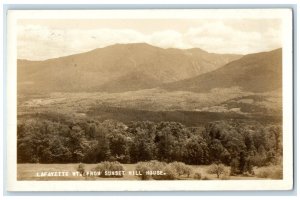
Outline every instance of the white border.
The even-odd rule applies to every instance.
[[[8,43],[7,50],[8,54],[7,65],[7,99],[8,105],[7,122],[7,147],[8,176],[7,191],[217,191],[265,190],[291,190],[293,186],[293,138],[292,75],[292,13],[290,9],[257,9],[253,10],[249,9],[237,10],[234,9],[220,10],[207,9],[203,10],[188,10],[87,10],[33,11],[8,11],[7,30]],[[103,181],[17,181],[16,169],[16,118],[17,114],[16,107],[16,74],[16,63],[17,59],[16,52],[16,31],[18,19],[91,19],[143,18],[160,19],[166,18],[171,19],[205,18],[224,19],[223,12],[227,13],[226,18],[251,18],[255,19],[268,18],[279,18],[283,20],[283,120],[283,137],[284,154],[283,158],[284,168],[284,175],[283,180],[246,180],[186,181]]]

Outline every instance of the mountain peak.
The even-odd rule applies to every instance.
[[[145,47],[160,48],[155,46],[154,46],[147,43],[116,43],[107,47]]]
[[[129,44],[116,44],[106,47],[96,49],[88,52],[37,62],[18,62],[18,86],[20,90],[54,91],[52,92],[61,91],[73,92],[82,91],[102,91],[111,84],[110,91],[116,91],[137,90],[185,79],[193,77],[216,69],[224,65],[233,60],[240,58],[240,56],[231,56],[219,54],[199,53],[191,53],[181,49],[175,49],[173,50],[156,47],[146,43],[131,43]],[[34,88],[29,88],[25,83],[29,81],[33,82]],[[194,51],[202,51],[199,49],[194,49]]]
[[[185,50],[191,53],[208,53],[208,52],[202,49],[198,48],[189,48],[191,49],[187,49]]]

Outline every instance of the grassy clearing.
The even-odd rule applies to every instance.
[[[91,176],[87,177],[81,176],[73,176],[72,173],[73,172],[77,173],[78,163],[72,164],[17,164],[17,180],[39,180],[43,181],[60,180],[140,180],[139,176],[131,175],[128,172],[132,172],[136,173],[136,164],[122,164],[124,168],[125,172],[124,176],[121,178],[104,178],[96,176]],[[209,166],[203,165],[190,165],[193,170],[193,172],[189,178],[184,178],[184,180],[194,180],[199,179],[199,174],[201,174],[201,180],[218,180],[216,174],[211,174],[207,173]],[[278,177],[272,176],[259,176],[259,170],[264,171],[265,167],[263,168],[256,168],[255,171],[258,175],[258,177],[236,176],[230,176],[227,174],[221,176],[219,180],[247,180],[270,179],[278,179]],[[40,176],[42,172],[69,172],[69,176],[50,176],[45,177],[36,176],[38,172]],[[84,164],[85,168],[85,171],[92,171],[98,164]],[[197,174],[196,177],[193,175]]]
[[[77,163],[73,163],[75,164],[18,164],[17,167],[17,179],[20,180],[44,180],[42,181],[49,180],[102,180],[112,179],[123,180],[121,179],[128,180],[137,180],[139,179],[135,176],[131,176],[126,173],[123,178],[104,178],[92,176],[88,177],[78,176],[74,176],[73,177],[72,172],[76,172],[79,164]],[[37,176],[37,173],[41,173],[42,172],[69,172],[69,176],[57,176],[53,177],[49,176],[45,177],[41,177]],[[134,171],[135,169],[135,164],[123,164],[125,171]],[[93,171],[93,169],[97,167],[97,164],[84,164],[85,166],[85,171]]]
[[[254,171],[257,177],[261,178],[274,179],[282,179],[283,177],[283,170],[281,166],[275,166],[271,165],[271,166],[262,167],[258,168],[255,168]]]

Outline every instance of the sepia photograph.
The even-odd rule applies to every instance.
[[[8,31],[12,31],[8,43],[10,50],[8,62],[14,84],[11,91],[11,123],[8,141],[14,148],[8,149],[12,190],[36,190],[29,187],[31,183],[42,186],[44,190],[63,190],[64,185],[75,190],[101,190],[109,185],[114,190],[133,190],[135,184],[137,190],[188,190],[229,190],[277,189],[282,190],[291,189],[293,182],[292,118],[291,114],[292,104],[292,15],[290,9],[220,9],[212,10],[191,9],[187,10],[119,10],[71,11],[10,11],[8,17]],[[84,188],[85,184],[103,186],[99,188]],[[46,188],[52,181],[59,185]],[[79,183],[82,187],[74,187]]]

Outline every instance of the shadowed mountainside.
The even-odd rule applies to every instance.
[[[207,92],[215,88],[221,88],[240,87],[243,91],[258,92],[266,92],[271,91],[282,88],[282,49],[277,49],[272,51],[252,54],[246,55],[239,59],[231,62],[222,67],[210,72],[191,78],[163,85],[162,88],[166,89],[170,91],[180,91]]]

